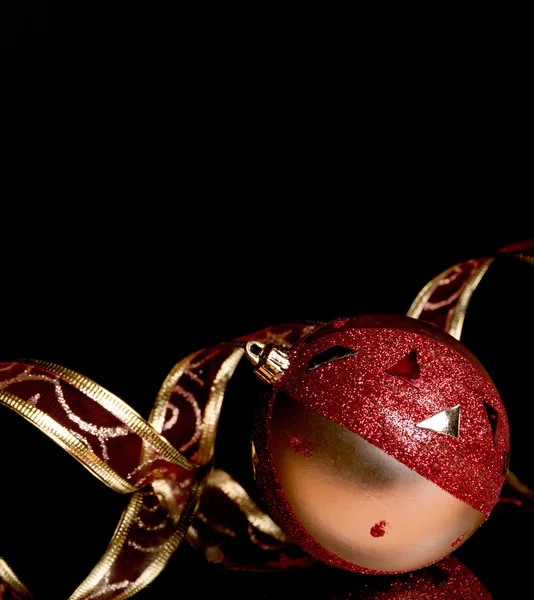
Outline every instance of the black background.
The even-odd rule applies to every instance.
[[[146,417],[164,377],[178,360],[191,351],[277,323],[373,312],[404,314],[423,285],[445,268],[533,235],[531,167],[524,145],[530,125],[520,61],[506,59],[496,43],[454,54],[449,44],[429,53],[411,39],[394,45],[376,23],[373,36],[363,38],[363,26],[347,32],[326,23],[309,25],[310,15],[175,14],[136,10],[124,1],[102,11],[2,3],[4,116],[3,192],[0,201],[0,245],[2,261],[0,361],[23,356],[44,359],[77,370],[124,399]],[[6,409],[0,448],[4,457],[0,521],[3,531],[0,554],[20,566],[21,578],[43,598],[66,598],[100,558],[122,511],[125,499],[107,490],[67,455]],[[488,368],[508,405],[512,427],[512,469],[534,484],[530,465],[532,293],[531,267],[502,262],[487,276],[472,300],[463,339]],[[517,597],[527,579],[533,521],[498,514],[456,553],[497,599]],[[240,574],[198,579],[205,565],[182,547],[163,574],[138,598],[178,597],[192,581],[200,598],[237,586],[250,599],[283,587],[277,579],[256,579]]]

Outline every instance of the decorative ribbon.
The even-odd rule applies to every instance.
[[[134,595],[149,584],[159,575],[183,540],[204,553],[208,561],[228,568],[272,570],[309,566],[315,561],[287,539],[279,527],[256,505],[247,491],[228,472],[212,467],[215,439],[226,388],[244,354],[243,344],[251,340],[289,347],[321,324],[276,325],[222,344],[194,352],[176,364],[163,383],[147,421],[119,398],[86,377],[60,366],[33,360],[0,363],[0,401],[35,425],[114,491],[128,495],[128,503],[106,551],[84,582],[74,591],[68,600],[123,600]],[[460,339],[466,310],[473,293],[495,257],[484,257],[457,264],[438,275],[423,288],[406,314],[435,324]],[[33,597],[4,560],[0,558],[0,600]],[[500,249],[497,255],[506,255],[534,264],[534,239]],[[510,473],[506,485],[526,496],[533,492]]]
[[[122,600],[133,596],[157,577],[186,535],[193,545],[203,544],[200,523],[207,516],[198,508],[201,496],[208,505],[214,493],[234,509],[233,524],[238,532],[246,523],[247,544],[263,550],[285,548],[287,540],[276,524],[255,506],[247,493],[229,474],[211,468],[217,426],[227,385],[244,353],[243,344],[248,338],[288,346],[313,329],[313,325],[295,324],[274,326],[239,339],[232,343],[196,351],[177,363],[162,384],[147,422],[123,401],[84,376],[62,367],[40,361],[24,360],[0,364],[0,401],[35,425],[114,491],[129,494],[128,503],[106,551],[84,582],[74,592],[68,600]],[[4,560],[0,560],[0,592],[18,598],[33,597]],[[273,566],[291,555],[291,543],[288,555],[279,552],[267,557],[273,559]],[[213,558],[207,545],[207,555]]]

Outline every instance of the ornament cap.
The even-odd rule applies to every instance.
[[[245,351],[246,355],[250,362],[255,366],[254,371],[257,376],[264,382],[272,385],[284,375],[289,366],[289,355],[285,350],[272,344],[267,344],[257,341],[250,341],[246,344]]]

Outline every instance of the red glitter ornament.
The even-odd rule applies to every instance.
[[[272,385],[272,393],[266,395],[255,420],[253,435],[256,481],[271,516],[290,538],[321,561],[348,570],[366,573],[397,573],[414,570],[437,562],[465,542],[488,517],[499,498],[504,481],[509,449],[509,428],[506,412],[491,377],[473,354],[453,337],[434,326],[408,316],[367,315],[335,320],[311,332],[289,350],[249,341],[246,352],[261,380]],[[302,452],[302,448],[313,448],[313,452]]]

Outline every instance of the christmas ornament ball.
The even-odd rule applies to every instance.
[[[366,315],[338,319],[318,328],[288,349],[252,341],[246,345],[246,353],[263,385],[251,434],[256,487],[270,515],[287,535],[311,555],[328,564],[351,571],[375,574],[400,573],[426,567],[447,556],[464,542],[485,522],[498,500],[505,478],[509,454],[509,426],[505,408],[488,371],[464,345],[437,327],[410,317],[390,315]]]

